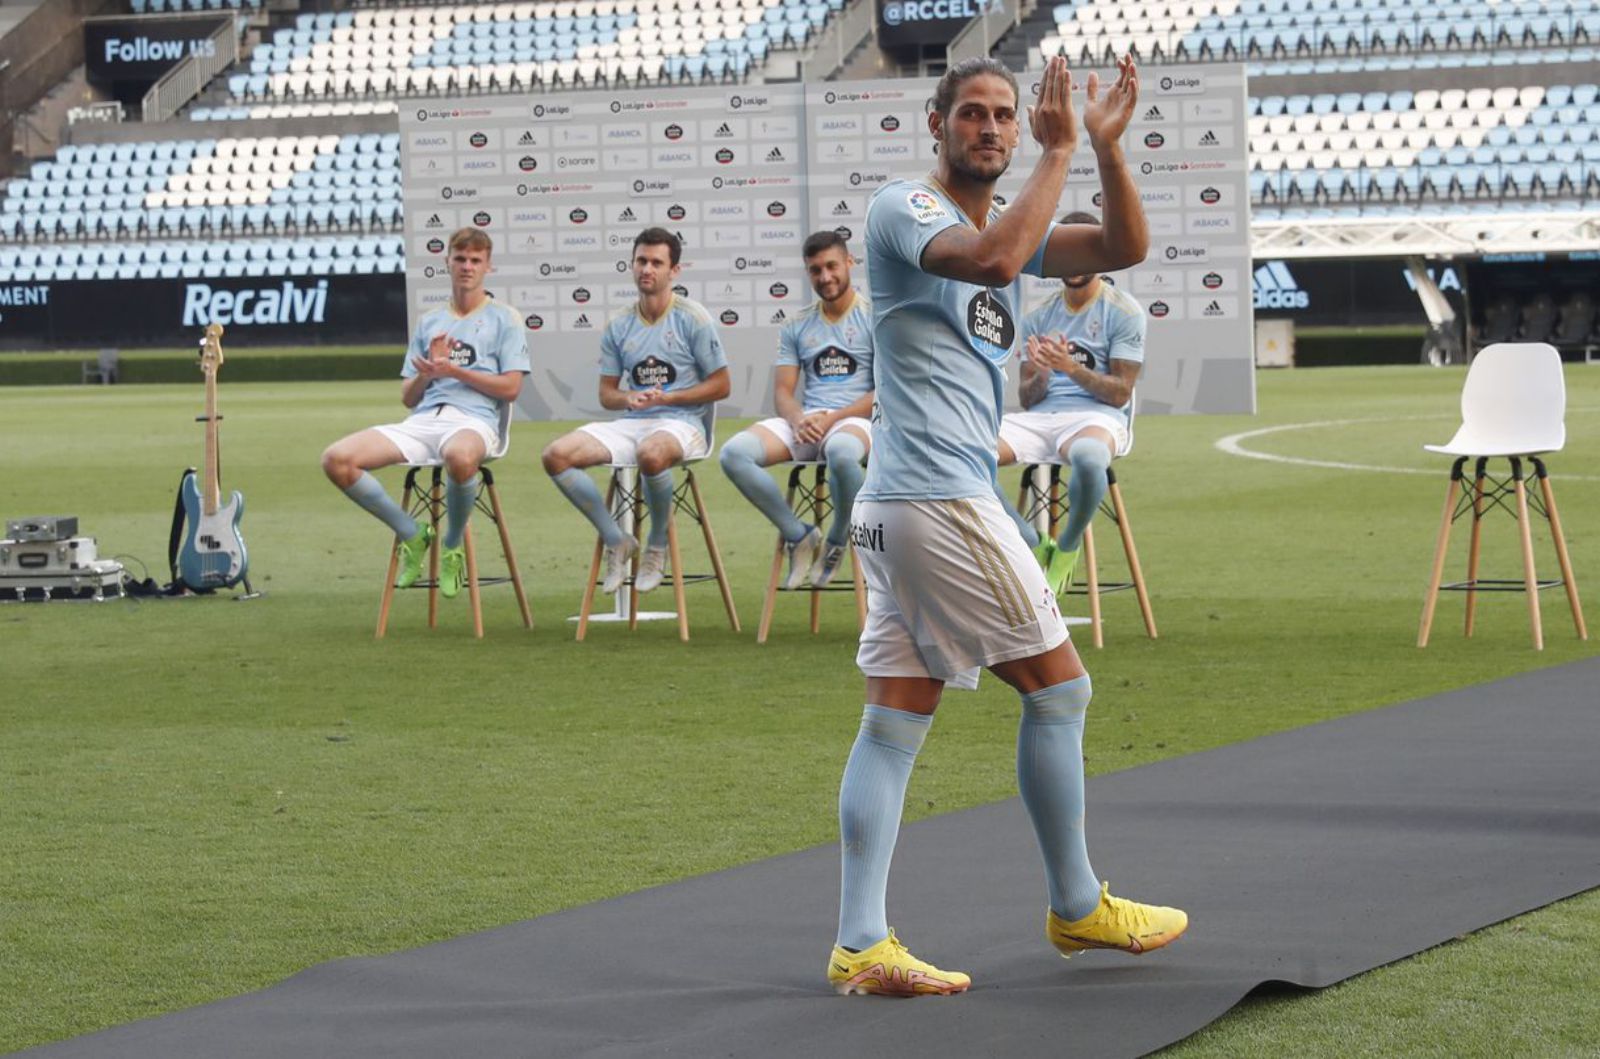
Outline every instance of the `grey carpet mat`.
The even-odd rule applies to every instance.
[[[837,908],[837,854],[822,847],[394,955],[326,963],[260,992],[36,1049],[37,1057],[140,1057],[822,1055],[829,1049],[943,1056],[1138,1055],[1190,1035],[1268,981],[1318,988],[1600,884],[1600,659],[1592,659],[1098,778],[1089,783],[1089,829],[1094,865],[1117,892],[1188,908],[1192,928],[1174,947],[1139,958],[1092,952],[1064,962],[1043,942],[1043,877],[1024,812],[1016,800],[924,821],[904,829],[892,876],[891,921],[919,955],[973,975],[973,991],[958,998],[835,998],[822,981]]]

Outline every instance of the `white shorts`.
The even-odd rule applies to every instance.
[[[803,462],[818,462],[822,457],[822,450],[838,432],[848,427],[856,428],[871,441],[871,421],[862,417],[846,417],[834,423],[826,433],[820,443],[803,443],[796,440],[793,426],[783,417],[775,417],[761,421],[755,425],[767,430],[780,440],[790,450],[792,460]]]
[[[1007,413],[1002,420],[998,436],[1015,452],[1019,464],[1059,463],[1061,446],[1070,438],[1089,427],[1099,427],[1108,431],[1114,439],[1115,449],[1112,456],[1122,456],[1128,451],[1130,440],[1126,419],[1113,412],[1080,411],[1076,412],[1033,412]]]
[[[606,447],[611,455],[611,462],[624,465],[637,464],[637,446],[652,434],[667,433],[676,439],[683,451],[683,459],[698,459],[708,454],[707,442],[702,429],[698,424],[671,417],[648,418],[626,418],[608,421],[599,421],[582,425],[578,430],[592,437]]]
[[[374,427],[398,447],[407,463],[417,465],[442,463],[442,447],[455,434],[464,430],[476,432],[484,441],[487,453],[495,453],[499,445],[498,433],[494,426],[473,415],[449,406],[438,406],[425,412],[415,414],[398,423]]]
[[[996,498],[992,495],[970,499],[877,501],[856,499],[850,532],[868,589],[868,612],[857,655],[858,668],[869,677],[931,677],[963,690],[977,687],[978,668],[1045,653],[1068,639],[1068,631],[1038,563]]]

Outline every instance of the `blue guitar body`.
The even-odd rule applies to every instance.
[[[239,529],[244,507],[244,498],[238,490],[234,491],[229,502],[220,506],[210,515],[205,515],[203,499],[196,474],[184,478],[181,491],[186,520],[186,535],[179,553],[179,572],[181,580],[189,587],[196,590],[232,587],[244,579],[248,572],[248,555]]]

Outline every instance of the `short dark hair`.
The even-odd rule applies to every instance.
[[[981,75],[990,75],[1000,77],[1011,87],[1015,101],[1020,102],[1020,93],[1015,75],[1001,62],[988,56],[979,56],[963,60],[948,68],[937,84],[934,95],[927,103],[928,109],[947,118],[954,103],[959,88],[966,81]]]
[[[1088,211],[1071,211],[1059,218],[1059,224],[1078,224],[1097,225],[1101,224],[1100,218]]]
[[[849,255],[847,239],[835,230],[820,230],[808,236],[803,244],[802,250],[803,258],[807,260],[830,249],[837,248]]]
[[[662,227],[649,227],[640,232],[634,241],[633,246],[635,252],[640,245],[666,245],[669,250],[670,262],[674,267],[680,263],[682,248],[681,240],[672,232]]]

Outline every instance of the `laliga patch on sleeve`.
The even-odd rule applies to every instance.
[[[908,194],[907,201],[916,220],[922,224],[928,224],[935,220],[948,218],[948,212],[934,195],[924,190],[916,190]]]

